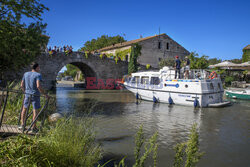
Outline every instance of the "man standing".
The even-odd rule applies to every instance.
[[[21,115],[21,125],[19,128],[19,130],[24,130],[24,123],[25,117],[27,110],[29,102],[29,98],[31,98],[31,102],[33,106],[33,122],[39,111],[40,107],[40,93],[44,94],[46,97],[47,99],[48,97],[49,96],[45,94],[43,88],[42,90],[41,83],[42,77],[40,73],[39,74],[40,68],[38,63],[33,63],[32,66],[32,71],[28,72],[25,73],[22,79],[21,86],[22,90],[25,92],[25,96],[24,100],[23,107]],[[32,132],[35,133],[39,130],[36,127],[36,123],[34,123],[32,127]]]
[[[177,72],[178,74],[178,79],[180,79],[180,75],[181,61],[179,60],[179,56],[174,57],[176,58],[175,63],[175,80],[177,77]]]

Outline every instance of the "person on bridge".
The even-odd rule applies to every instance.
[[[21,115],[21,125],[19,128],[19,130],[24,130],[24,122],[27,110],[29,103],[29,98],[31,98],[31,102],[33,106],[33,121],[34,121],[39,111],[40,107],[40,93],[44,94],[47,97],[45,98],[49,98],[50,97],[46,94],[45,93],[41,86],[41,83],[42,77],[40,73],[39,74],[40,68],[38,63],[33,63],[32,66],[32,71],[28,72],[25,73],[22,79],[21,83],[21,87],[24,92],[25,92],[25,96],[23,104],[23,107]],[[31,130],[32,130],[33,133],[35,133],[39,130],[36,127],[36,123],[34,123]]]

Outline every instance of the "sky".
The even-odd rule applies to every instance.
[[[76,0],[41,0],[41,2],[50,9],[42,15],[43,21],[48,24],[46,31],[50,38],[48,46],[55,46],[72,45],[75,51],[83,46],[86,41],[105,35],[113,36],[118,35],[124,36],[125,40],[131,40],[139,38],[141,34],[144,37],[151,36],[159,33],[159,28],[161,33],[165,33],[189,51],[194,51],[201,55],[206,55],[212,58],[216,58],[224,60],[233,59],[237,59],[242,57],[242,50],[245,46],[250,44],[250,1],[248,0],[154,0]]]

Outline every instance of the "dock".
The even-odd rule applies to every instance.
[[[3,124],[0,128],[0,136],[7,136],[18,135],[23,133],[21,130],[19,130],[17,125],[9,125]],[[26,132],[28,131],[24,131],[24,135],[25,134],[31,135],[35,135],[35,133],[32,133],[30,130],[27,134]]]

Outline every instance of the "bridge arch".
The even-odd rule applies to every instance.
[[[41,72],[43,79],[42,86],[46,89],[51,89],[55,87],[56,82],[56,78],[59,72],[65,65],[70,64],[77,66],[85,75],[85,77],[96,77],[96,79],[102,79],[104,80],[112,78],[113,79],[120,79],[127,74],[128,70],[128,63],[123,61],[116,62],[112,59],[106,58],[102,59],[98,56],[93,55],[89,55],[89,57],[85,57],[85,54],[81,52],[74,52],[68,55],[64,53],[58,53],[54,55],[50,55],[44,53],[37,57],[36,61],[40,66]],[[24,73],[31,70],[29,65],[20,70],[15,72],[14,71],[6,73],[8,81],[15,80],[21,80]]]

